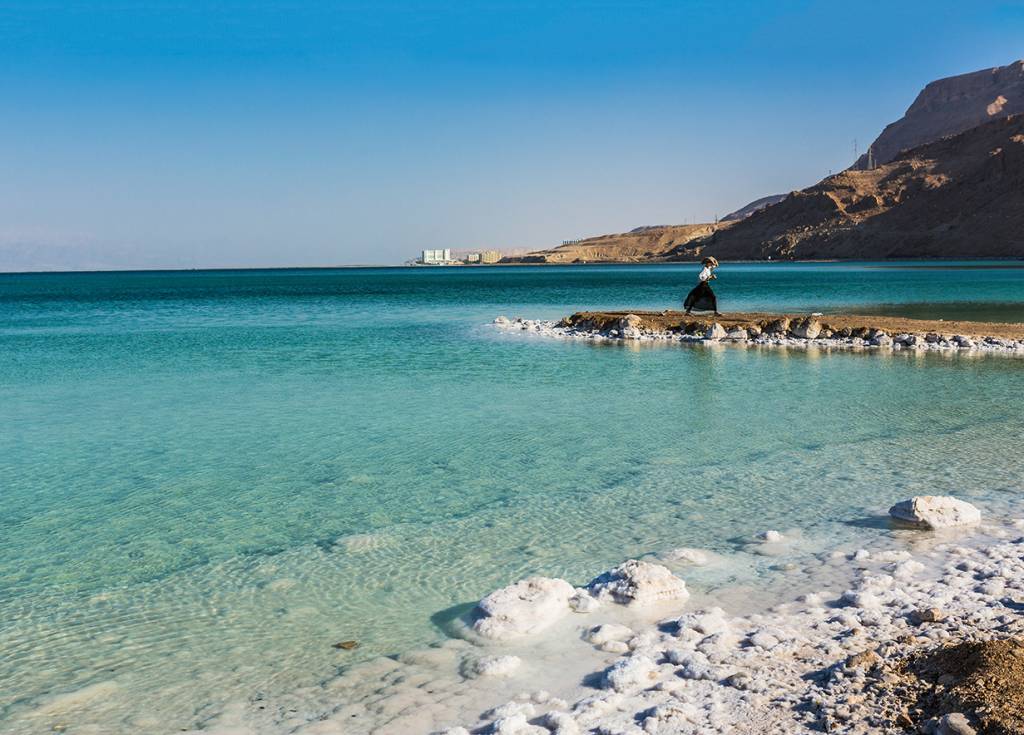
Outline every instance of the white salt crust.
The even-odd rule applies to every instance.
[[[493,321],[494,326],[504,331],[521,331],[546,337],[576,339],[599,342],[637,342],[703,344],[724,344],[802,348],[845,349],[923,352],[955,352],[977,354],[999,354],[1024,356],[1024,342],[992,336],[978,338],[960,335],[928,341],[924,335],[899,334],[892,336],[878,329],[870,339],[856,337],[842,338],[817,336],[817,331],[789,331],[782,333],[762,333],[751,337],[745,329],[736,329],[727,332],[721,325],[713,322],[703,334],[682,334],[675,332],[646,330],[640,326],[642,320],[634,315],[627,315],[620,320],[620,327],[598,331],[559,326],[557,322],[499,316]],[[809,336],[797,336],[802,333]]]

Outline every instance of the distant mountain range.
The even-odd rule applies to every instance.
[[[887,126],[871,146],[871,155],[861,156],[851,168],[800,191],[760,198],[715,223],[642,227],[625,233],[591,238],[529,255],[528,262],[631,262],[689,260],[710,253],[721,259],[785,259],[961,257],[1024,257],[1024,113],[1024,66],[1024,60],[1008,65],[939,80],[926,85],[901,119]]]

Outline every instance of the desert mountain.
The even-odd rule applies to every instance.
[[[594,262],[640,262],[665,259],[669,254],[698,238],[704,237],[727,225],[708,224],[640,227],[626,233],[606,235],[589,238],[548,250],[536,252],[520,260],[530,262],[565,263]],[[508,263],[518,260],[509,258]]]
[[[714,224],[643,227],[626,233],[594,237],[517,259],[530,262],[632,262],[692,259],[703,253],[726,259],[805,258],[1024,257],[1024,60],[1007,65],[930,82],[919,94],[902,119],[888,125],[872,146],[875,168],[869,171],[865,155],[848,170],[801,191],[758,199]]]
[[[892,160],[902,151],[952,135],[960,133],[996,118],[1024,112],[1024,61],[1017,61],[1007,65],[937,80],[926,85],[902,118],[888,125],[870,147],[876,163],[886,163]],[[859,158],[853,167],[860,169],[868,168],[868,161],[866,153]]]
[[[726,259],[800,258],[805,259],[927,257],[1024,257],[1024,114],[999,118],[965,132],[905,151],[889,162],[871,170],[847,170],[806,189],[794,192],[782,201],[714,233],[677,247],[668,259],[691,259],[702,253]]]

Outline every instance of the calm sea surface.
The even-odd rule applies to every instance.
[[[326,679],[347,663],[436,641],[446,612],[531,572],[562,576],[579,583],[628,557],[685,545],[730,552],[759,530],[799,528],[820,546],[889,532],[871,516],[911,493],[954,493],[989,509],[1021,507],[1024,361],[1014,358],[587,344],[500,333],[488,324],[498,314],[552,319],[583,308],[673,308],[695,279],[694,266],[581,267],[0,275],[0,733],[49,732],[59,717],[117,734],[159,721],[158,733],[194,726],[229,701],[275,696]],[[723,310],[871,311],[925,317],[1024,321],[1024,272],[1018,264],[724,265],[715,284]],[[358,639],[356,652],[335,651],[332,642]]]

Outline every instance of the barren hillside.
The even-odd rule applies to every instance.
[[[959,134],[904,152],[894,160],[871,171],[850,170],[834,175],[712,235],[676,247],[669,259],[690,259],[703,252],[724,259],[803,258],[822,259],[953,257],[1024,257],[1024,114],[1001,118]]]
[[[639,262],[663,259],[670,253],[697,238],[704,237],[732,223],[723,223],[719,225],[708,224],[641,227],[626,233],[606,235],[585,239],[575,243],[531,254],[536,259],[543,257],[543,262],[555,263],[610,262]]]
[[[937,80],[926,85],[901,119],[888,125],[871,146],[876,163],[886,163],[896,158],[901,151],[935,141],[943,137],[960,133],[997,118],[1024,112],[1024,61],[1017,61],[1007,65]],[[860,157],[853,167],[860,169],[867,168],[867,154]]]

